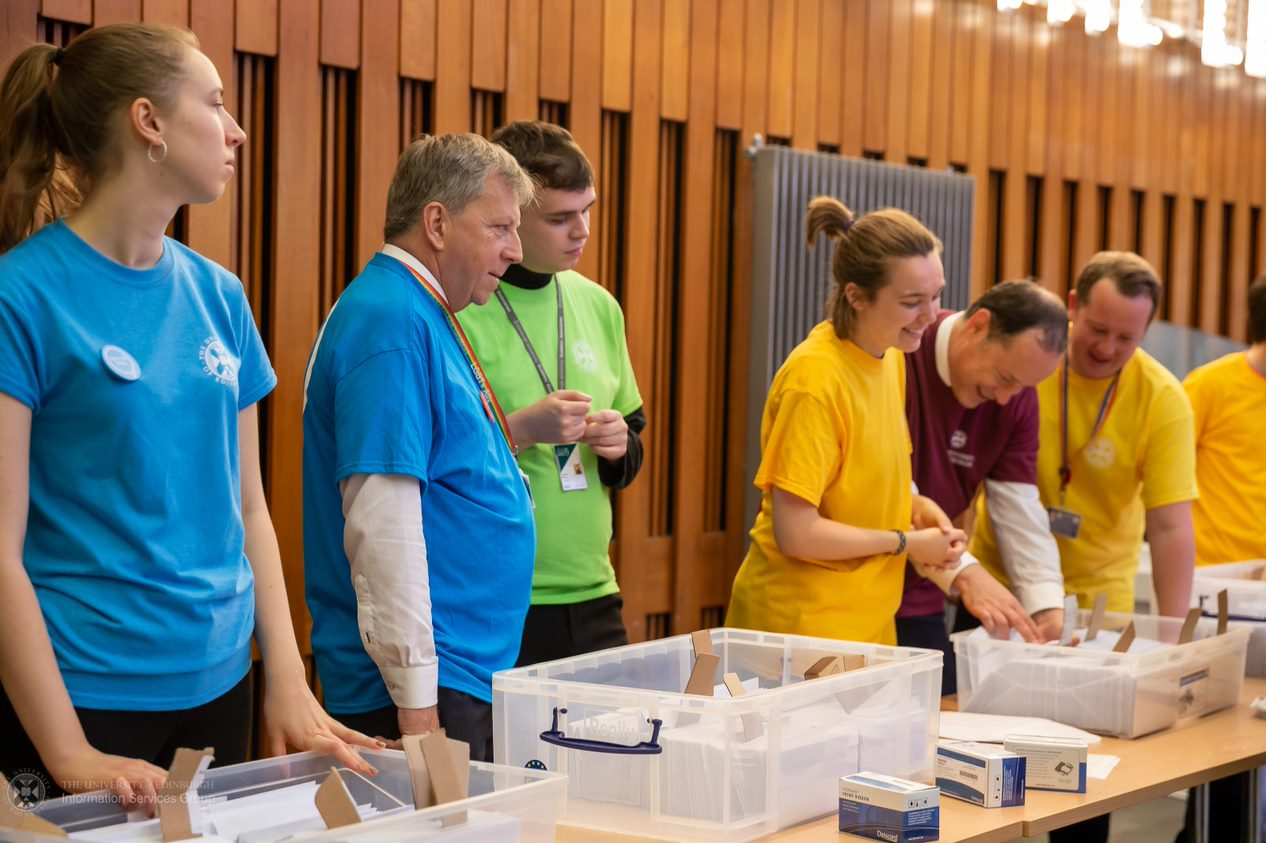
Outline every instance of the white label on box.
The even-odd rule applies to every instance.
[[[1209,671],[1207,667],[1185,675],[1179,678],[1178,716],[1183,717],[1190,713],[1199,713],[1206,710],[1208,703]]]

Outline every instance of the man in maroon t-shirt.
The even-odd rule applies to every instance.
[[[907,354],[907,415],[913,448],[913,477],[920,493],[933,499],[958,525],[973,512],[971,505],[982,483],[1015,597],[967,554],[954,571],[921,574],[913,566],[907,565],[904,598],[896,618],[899,644],[936,648],[945,653],[943,693],[955,693],[955,664],[945,626],[943,591],[960,595],[963,606],[993,634],[1006,635],[1013,626],[1029,641],[1059,637],[1064,594],[1059,553],[1035,484],[1039,425],[1036,385],[1056,369],[1067,343],[1067,313],[1060,299],[1031,281],[1008,281],[991,288],[964,313],[944,312],[929,329],[919,351]]]

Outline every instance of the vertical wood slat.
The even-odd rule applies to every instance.
[[[438,0],[400,0],[400,19],[399,50],[401,75],[414,79],[430,81],[435,79],[436,73]]]
[[[769,52],[769,82],[766,107],[767,112],[766,125],[768,134],[780,138],[790,138],[793,130],[795,94],[795,22],[797,10],[797,2],[771,2],[768,34]]]
[[[665,120],[686,121],[689,107],[689,70],[691,35],[691,0],[663,0],[663,22],[661,40],[661,95],[660,114]]]
[[[572,87],[573,0],[542,0],[539,13],[539,31],[537,36],[540,46],[539,75],[539,96],[544,99],[566,103],[570,99]],[[512,16],[517,13],[518,0],[510,0]],[[598,67],[589,68],[588,72],[597,73]],[[529,0],[529,6],[534,3]]]
[[[866,21],[870,4],[854,1],[846,3],[844,50],[844,67],[841,110],[842,117],[841,138],[841,153],[856,157],[862,153],[864,142],[863,133],[868,72],[867,51],[867,32]]]
[[[818,78],[818,100],[816,104],[818,141],[822,144],[839,147],[841,140],[841,102],[843,65],[844,25],[845,17],[844,0],[822,0],[821,5]]]
[[[145,22],[181,26],[190,26],[190,16],[193,0],[143,0],[142,11],[142,17]],[[226,10],[221,6],[220,16],[232,24],[231,15],[226,15]]]
[[[286,151],[274,161],[276,177],[275,255],[283,256],[272,269],[271,352],[279,383],[272,395],[266,439],[271,462],[269,501],[283,560],[302,559],[302,500],[301,483],[302,441],[294,432],[302,413],[302,383],[308,352],[317,332],[319,290],[312,282],[319,274],[318,253],[312,248],[319,238],[320,156],[313,139],[321,136],[321,81],[319,73],[319,9],[315,0],[280,0],[278,20],[280,42],[276,69],[277,148]],[[302,570],[286,565],[286,583],[292,611],[305,647],[308,633],[302,586]]]
[[[356,173],[357,177],[355,202],[358,225],[355,247],[355,266],[358,270],[375,252],[382,240],[387,191],[399,154],[396,140],[400,132],[400,88],[398,74],[399,57],[396,52],[399,6],[398,0],[362,0],[363,7],[360,50],[362,59],[358,80],[360,116],[356,123],[357,147]],[[352,279],[345,278],[341,283],[345,284]]]
[[[320,33],[320,59],[322,64],[354,70],[359,67],[361,58],[360,43],[362,12],[361,3],[350,3],[343,0],[321,0],[320,9],[321,18]]]
[[[278,56],[279,0],[235,0],[235,20],[236,30],[235,41],[237,50],[261,55]],[[314,40],[318,33],[313,32]]]
[[[92,0],[42,0],[40,12],[43,17],[70,23],[75,23],[87,25],[93,23],[93,5]]]
[[[37,24],[39,0],[11,0],[0,5],[0,62],[0,72],[6,69],[18,52],[36,42],[37,38]]]
[[[236,65],[234,59],[234,20],[230,9],[226,9],[220,0],[190,0],[188,6],[192,27],[198,35],[202,51],[216,67],[224,87],[223,101],[230,114],[239,115],[239,105],[237,93]],[[239,167],[236,179],[230,181],[224,195],[217,202],[206,205],[192,205],[187,208],[188,244],[196,251],[227,267],[233,267],[231,232],[232,212],[238,191],[248,183],[240,165],[242,155],[239,149]]]
[[[438,0],[436,30],[442,34],[437,41],[437,71],[435,85],[435,126],[438,133],[472,131],[471,98],[471,57],[472,7],[466,0]]]
[[[745,61],[729,58],[738,54],[745,41],[745,25],[744,0],[721,0],[717,40],[718,46],[727,59],[719,62],[717,74],[716,121],[718,126],[729,129],[741,128],[743,117],[743,84]]]
[[[604,108],[617,111],[630,112],[633,106],[633,96],[634,0],[603,0],[603,58],[602,71],[603,89],[602,104]]]
[[[929,118],[931,107],[932,73],[935,6],[931,4],[913,3],[908,10],[907,19],[911,34],[909,55],[910,73],[907,101],[900,106],[907,111],[907,145],[909,157],[927,160],[931,149]]]
[[[135,21],[141,18],[141,0],[93,0],[92,26],[101,26],[116,23]]]
[[[507,4],[511,0],[471,0],[472,20],[478,22],[478,27],[471,26],[472,38],[470,44],[471,63],[470,78],[471,87],[481,90],[499,92],[504,91],[506,86],[507,20],[508,13]]]
[[[602,94],[603,40],[602,5],[598,3],[580,3],[575,7],[573,15],[573,52],[570,109],[570,129],[576,141],[589,157],[596,176],[607,166],[602,141]],[[584,251],[577,270],[591,278],[598,276],[599,252],[594,245]],[[609,223],[602,210],[603,203],[599,202],[591,212],[590,228],[600,230]]]
[[[822,0],[798,0],[797,6],[795,38],[796,46],[792,110],[793,118],[791,135],[792,145],[800,149],[816,150],[818,141],[818,95],[821,36],[821,12]]]
[[[770,24],[770,0],[747,0],[745,29],[744,70],[742,125],[745,140],[768,131],[768,109],[770,46],[769,38]]]
[[[883,146],[875,147],[876,151],[883,151],[888,162],[905,164],[909,154],[909,117],[911,93],[911,0],[891,0],[887,3],[889,14],[887,73],[887,97],[886,112],[887,142]]]
[[[883,70],[889,67],[890,41],[890,21],[891,9],[888,0],[866,0],[866,37],[864,59],[868,67],[864,92],[863,137],[863,148],[867,151],[881,153],[887,150],[889,141],[889,74]]]
[[[561,56],[552,48],[548,56],[542,55],[542,0],[516,0],[509,4],[506,76],[505,116],[507,121],[535,118],[538,112],[539,94],[541,87],[542,66],[556,66]],[[565,43],[561,55],[571,56],[571,43]],[[552,32],[556,22],[551,15],[549,26]]]

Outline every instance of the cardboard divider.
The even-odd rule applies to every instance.
[[[1095,640],[1102,627],[1103,619],[1106,611],[1107,603],[1107,595],[1103,593],[1096,594],[1094,605],[1085,640],[1090,641]]]
[[[1129,647],[1134,640],[1136,635],[1134,622],[1130,621],[1122,632],[1118,640],[1114,645],[1112,649],[1113,652],[1123,653],[1128,651]]]
[[[741,719],[745,741],[750,741],[763,736],[763,725],[759,716],[754,713],[741,714]],[[737,673],[726,673],[723,677],[723,683],[733,699],[748,695]]]
[[[419,810],[464,799],[468,796],[470,746],[464,742],[446,737],[445,729],[441,729],[423,736],[416,735],[404,736],[402,742],[410,772],[415,807]],[[444,818],[444,826],[462,824],[466,818],[465,812]]]
[[[330,773],[318,788],[314,800],[319,813],[329,829],[333,829],[358,824],[362,821],[355,802],[347,788],[337,768],[331,768]]]
[[[1201,609],[1198,607],[1193,607],[1188,611],[1179,636],[1178,644],[1186,644],[1193,641],[1197,624],[1201,616]]]
[[[1218,619],[1217,634],[1221,635],[1226,634],[1229,614],[1229,597],[1227,589],[1222,589],[1218,594]]]
[[[193,831],[196,824],[200,826],[201,820],[196,792],[207,770],[214,758],[214,749],[209,747],[199,751],[186,748],[177,749],[165,783],[158,793],[157,810],[164,843],[201,837],[201,833]]]

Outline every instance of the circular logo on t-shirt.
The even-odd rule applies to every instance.
[[[238,366],[237,362],[229,353],[221,341],[213,337],[208,337],[201,346],[199,354],[205,372],[213,377],[220,383],[226,385],[231,385],[236,382]]]
[[[952,448],[957,449],[961,449],[967,444],[967,437],[964,431],[960,430],[955,430],[951,437],[950,443]]]
[[[1109,440],[1103,437],[1095,437],[1086,446],[1084,454],[1087,463],[1096,469],[1106,469],[1113,465],[1116,459],[1116,450],[1114,444]]]
[[[139,379],[141,372],[139,365],[133,356],[123,348],[112,344],[107,344],[101,348],[101,356],[104,364],[113,375],[125,381],[135,381]]]
[[[584,341],[578,341],[572,344],[572,354],[574,362],[583,370],[590,373],[598,371],[598,361],[596,352],[591,345]]]

